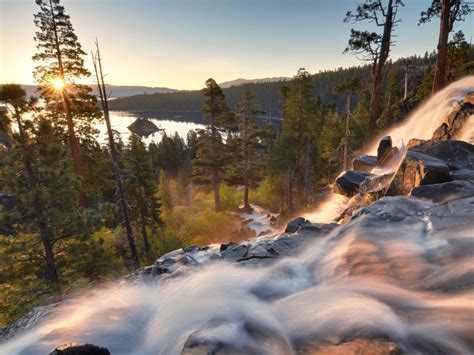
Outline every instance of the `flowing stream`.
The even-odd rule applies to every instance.
[[[322,236],[309,239],[303,251],[295,257],[284,257],[273,263],[260,265],[211,260],[172,277],[162,278],[151,284],[122,283],[102,287],[64,302],[49,316],[32,329],[0,345],[0,354],[45,354],[56,346],[70,342],[91,343],[106,347],[114,354],[180,354],[190,339],[202,344],[220,344],[222,349],[247,349],[242,353],[277,354],[292,354],[359,339],[381,339],[397,342],[407,353],[434,354],[471,354],[474,350],[474,238],[473,234],[474,196],[442,205],[406,197],[386,197],[367,207],[362,215]],[[469,76],[451,85],[430,99],[412,115],[405,124],[388,132],[396,144],[407,143],[410,138],[429,138],[456,102],[474,89],[474,76]],[[305,217],[313,221],[328,222],[337,215],[341,206],[349,202],[344,198],[330,195],[325,203]]]

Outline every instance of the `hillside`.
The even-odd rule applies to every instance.
[[[239,78],[231,81],[223,82],[219,84],[221,88],[229,88],[233,86],[238,86],[253,83],[263,83],[282,82],[286,82],[291,80],[291,78],[287,77],[270,77],[272,78],[251,79],[249,79]]]
[[[169,94],[137,95],[116,100],[110,103],[111,109],[127,111],[148,110],[193,111],[197,112],[201,110],[204,98],[199,89],[190,91],[179,91]],[[249,82],[237,80],[231,82],[223,83],[223,89],[229,106],[232,110],[240,99],[245,87],[249,87],[256,95],[257,101],[265,112],[274,116],[279,116],[281,101],[280,91],[281,87],[289,85],[289,81],[275,81],[269,82],[259,78],[259,82]],[[334,104],[342,110],[345,104],[345,95],[335,95],[332,89],[345,79],[355,76],[366,82],[371,76],[371,68],[368,64],[361,66],[322,71],[313,75],[313,96],[320,97],[324,104]],[[409,57],[410,63],[422,69],[433,63],[434,58],[430,56],[420,57]],[[399,81],[403,83],[404,75],[402,66],[407,57],[388,64],[385,73],[385,80],[390,69],[395,65],[399,70]],[[413,76],[409,85],[410,92],[419,84],[420,76]],[[358,100],[354,97],[353,104]]]

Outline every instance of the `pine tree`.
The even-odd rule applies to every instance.
[[[437,49],[436,62],[434,70],[434,77],[432,91],[434,93],[442,89],[445,83],[448,52],[448,44],[449,34],[453,29],[454,23],[457,21],[464,21],[465,17],[469,15],[473,11],[472,5],[470,2],[462,0],[433,0],[429,8],[421,13],[419,24],[430,22],[433,18],[438,17],[440,18],[440,28]]]
[[[14,109],[12,116],[18,127],[18,133],[12,133],[12,140],[15,144],[5,153],[6,157],[2,159],[5,163],[0,175],[1,189],[17,197],[19,201],[12,210],[8,212],[6,217],[15,227],[15,232],[23,236],[36,236],[31,247],[35,249],[37,244],[43,247],[44,273],[45,277],[56,290],[59,286],[59,270],[58,265],[76,243],[88,241],[88,229],[85,216],[82,211],[77,209],[77,201],[80,183],[76,175],[71,173],[71,163],[61,141],[57,138],[56,133],[49,121],[39,114],[32,120],[23,120],[22,114],[31,109],[30,103],[26,100],[24,91],[17,85],[4,85],[1,91],[2,100]]]
[[[249,191],[250,187],[255,185],[261,178],[259,172],[261,163],[263,160],[261,154],[262,148],[260,136],[260,132],[257,123],[257,115],[262,113],[259,106],[256,101],[255,94],[247,88],[242,95],[242,100],[236,104],[236,115],[239,135],[237,140],[238,148],[239,164],[236,165],[238,175],[242,178],[244,189],[244,209],[251,210],[249,202]]]
[[[77,83],[78,79],[90,76],[90,72],[84,67],[84,58],[86,54],[79,43],[70,20],[59,0],[36,0],[36,4],[40,7],[40,11],[34,15],[34,21],[38,29],[35,36],[38,52],[32,57],[36,64],[34,75],[40,95],[46,102],[46,106],[50,111],[52,119],[61,127],[64,122],[67,129],[67,134],[73,159],[74,172],[78,175],[83,175],[83,169],[78,135],[90,138],[95,132],[90,123],[99,115],[94,96],[90,94],[91,90],[88,86]],[[81,204],[85,206],[85,196],[81,195]]]
[[[220,199],[219,190],[228,156],[222,136],[222,132],[231,130],[233,126],[233,115],[230,114],[222,90],[213,78],[206,80],[206,87],[202,91],[206,98],[203,108],[204,118],[207,122],[205,129],[200,131],[197,147],[196,157],[193,161],[193,181],[198,184],[211,185],[214,193],[214,206],[216,211],[220,211]]]
[[[314,158],[317,154],[316,147],[317,134],[320,129],[320,123],[318,119],[317,109],[317,105],[312,94],[312,82],[311,77],[307,71],[300,69],[291,83],[291,85],[284,93],[285,95],[283,103],[283,129],[282,133],[283,141],[291,147],[288,151],[289,157],[293,162],[292,166],[288,167],[287,175],[288,179],[288,186],[294,186],[292,179],[296,179],[296,187],[299,193],[299,197],[304,203],[311,193],[313,179],[314,177]],[[289,201],[292,201],[292,188],[288,188]]]
[[[128,199],[130,204],[131,218],[135,225],[141,232],[145,252],[149,252],[151,248],[150,241],[148,235],[148,228],[153,228],[162,225],[160,210],[161,204],[157,196],[157,190],[155,186],[151,164],[150,157],[143,142],[139,136],[131,133],[125,155],[126,179],[126,187]]]
[[[345,22],[354,21],[352,22],[368,21],[383,29],[381,33],[351,29],[351,34],[345,52],[354,52],[357,54],[362,55],[362,59],[372,62],[372,77],[373,81],[370,112],[370,117],[367,129],[367,136],[370,137],[376,133],[377,121],[380,115],[380,104],[382,92],[383,76],[384,67],[389,55],[391,46],[393,45],[392,34],[394,28],[400,20],[397,20],[397,14],[399,6],[404,6],[402,0],[389,0],[386,6],[383,5],[381,0],[366,0],[358,5],[355,13],[348,11],[346,15]]]

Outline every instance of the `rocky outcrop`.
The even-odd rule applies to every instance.
[[[414,197],[427,199],[437,203],[447,203],[453,201],[457,199],[466,198],[474,196],[474,180],[462,180],[458,181],[453,181],[445,183],[428,185],[416,187],[411,191],[410,195]]]
[[[474,114],[474,93],[469,93],[466,97],[463,102],[459,103],[453,111],[433,134],[432,140],[445,140],[456,139],[460,137],[463,128],[471,118]]]
[[[352,196],[356,195],[359,191],[359,185],[367,178],[371,177],[375,177],[375,175],[369,173],[357,171],[346,171],[340,175],[336,180],[333,189],[334,192],[343,195],[348,196]]]
[[[50,355],[111,355],[108,349],[91,344],[85,344],[69,343],[58,347],[51,352]]]
[[[446,140],[444,141],[429,141],[412,147],[408,149],[406,155],[394,177],[392,182],[388,190],[388,195],[409,195],[413,188],[424,185],[436,184],[448,182],[457,178],[468,177],[474,174],[474,146],[466,142],[460,141]]]
[[[147,137],[152,134],[164,130],[159,128],[150,120],[149,119],[137,118],[132,124],[128,126],[128,129],[132,132],[142,137]]]
[[[285,228],[285,233],[295,233],[302,224],[310,222],[305,219],[301,217],[299,217],[293,220],[288,223],[286,229]]]
[[[358,171],[366,172],[370,173],[377,165],[377,157],[375,156],[368,155],[364,155],[353,159],[352,163],[353,169],[353,170]]]

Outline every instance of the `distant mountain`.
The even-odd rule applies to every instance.
[[[282,82],[289,81],[292,79],[288,77],[270,77],[272,78],[252,79],[246,79],[240,78],[230,81],[224,82],[219,84],[221,88],[229,88],[235,86],[240,86],[245,84],[254,83],[265,83]]]
[[[169,88],[163,87],[132,86],[122,86],[116,85],[106,84],[106,89],[111,98],[120,98],[137,95],[149,95],[158,93],[163,94],[176,92],[177,90]],[[36,85],[22,85],[26,91],[28,96],[34,95],[37,87]],[[94,95],[98,95],[97,89],[95,85],[92,85]]]

